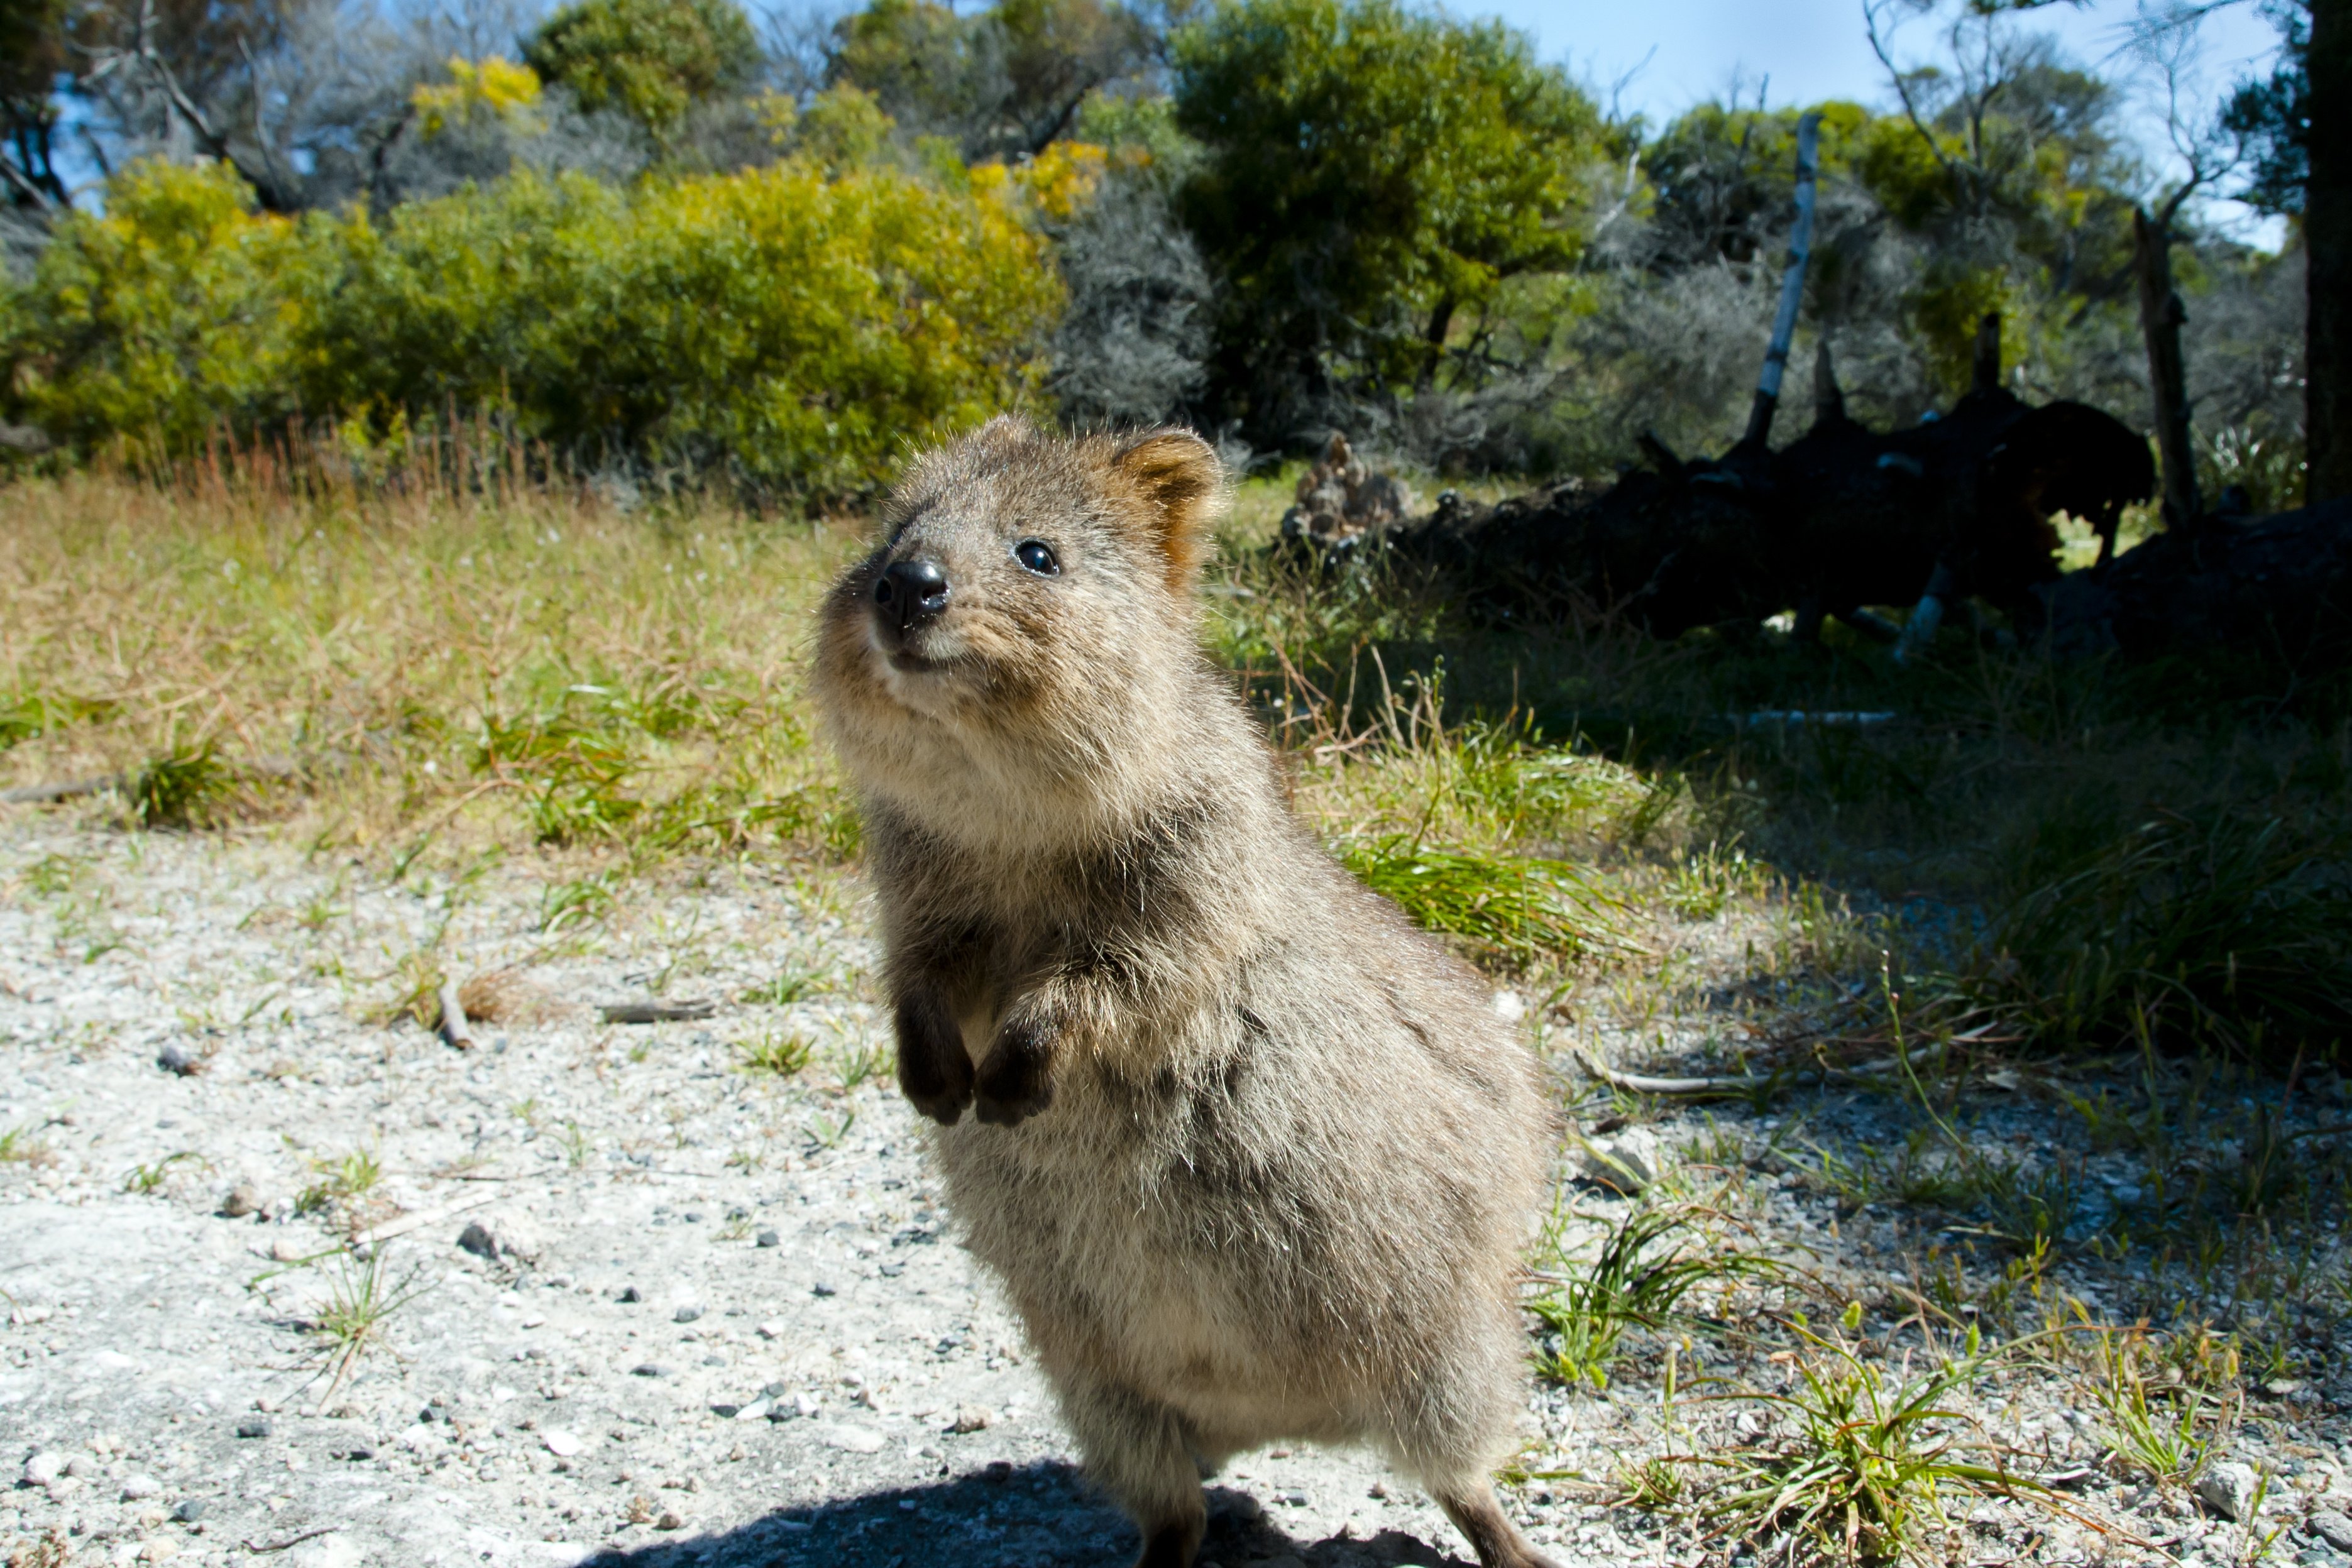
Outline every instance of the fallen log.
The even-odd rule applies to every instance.
[[[1997,384],[1997,371],[1941,418],[1881,434],[1847,417],[1835,395],[1819,397],[1813,428],[1779,453],[1739,444],[1717,460],[1683,460],[1649,434],[1641,443],[1652,464],[1600,490],[1573,481],[1484,507],[1448,492],[1432,517],[1390,532],[1382,542],[1396,555],[1449,576],[1473,608],[1501,620],[1556,620],[1580,604],[1612,606],[1664,638],[1699,626],[1794,612],[1804,634],[1831,614],[1874,635],[1887,629],[1866,607],[1953,602],[1977,596],[2000,608],[2030,632],[2042,624],[2040,589],[2058,577],[2053,513],[2068,511],[2110,539],[2123,507],[2153,493],[2154,469],[2144,439],[2103,412],[2073,402],[2030,406]]]
[[[2109,561],[2056,580],[2044,593],[2051,646],[2061,654],[2113,651],[2136,660],[2233,651],[2282,658],[2299,666],[2335,664],[2352,657],[2352,497],[2341,497],[2303,509],[2247,520],[2208,516],[2194,527],[2157,535]]]

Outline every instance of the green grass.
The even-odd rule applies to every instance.
[[[378,1245],[361,1257],[346,1250],[334,1254],[335,1272],[321,1301],[310,1312],[307,1325],[328,1387],[318,1403],[322,1411],[367,1354],[384,1346],[387,1327],[394,1315],[430,1287],[419,1275],[394,1281],[388,1270],[389,1249]]]
[[[784,1078],[795,1077],[812,1061],[814,1051],[814,1042],[803,1034],[763,1033],[754,1039],[738,1043],[734,1051],[740,1069],[745,1072]]]
[[[1786,1437],[1708,1459],[1723,1475],[1701,1505],[1725,1534],[1760,1547],[1777,1537],[1839,1561],[1868,1564],[1940,1556],[1941,1536],[1951,1528],[1945,1500],[1953,1495],[2012,1494],[2037,1490],[2000,1465],[1996,1448],[1951,1402],[1979,1382],[1988,1364],[1973,1329],[1955,1354],[1933,1355],[1916,1375],[1891,1372],[1850,1337],[1863,1317],[1858,1305],[1850,1306],[1838,1329],[1819,1333],[1800,1318],[1789,1325],[1801,1346],[1794,1381],[1785,1392],[1748,1391],[1724,1396],[1758,1406],[1779,1419]]]
[[[2078,1354],[2086,1364],[2077,1382],[2102,1415],[2101,1437],[2122,1467],[2161,1486],[2188,1487],[2221,1453],[2237,1427],[2244,1401],[2235,1389],[2239,1361],[2233,1346],[2214,1350],[2205,1335],[2155,1336],[2144,1323],[2120,1329],[2095,1323],[2076,1302]],[[2185,1358],[2175,1346],[2191,1347]]]
[[[2215,807],[2189,815],[2165,811],[2069,853],[2048,846],[2048,833],[2032,843],[2053,874],[2017,891],[2000,912],[1967,980],[1975,998],[2056,1047],[2107,1047],[2145,1031],[2217,1045],[2240,1056],[2284,1067],[2296,1051],[2315,1061],[2352,1062],[2352,872],[2347,869],[2352,841],[2340,828],[2314,828],[2263,812]]]
[[[1339,857],[1366,885],[1393,901],[1421,927],[1462,938],[1473,947],[1507,962],[1526,965],[1546,958],[1569,959],[1631,946],[1623,932],[1628,898],[1584,868],[1562,861],[1437,847],[1399,835],[1373,841],[1342,841]]]
[[[1776,1279],[1784,1271],[1776,1261],[1759,1254],[1729,1249],[1703,1239],[1697,1231],[1722,1217],[1692,1205],[1634,1208],[1610,1228],[1591,1257],[1568,1254],[1559,1239],[1565,1215],[1554,1214],[1536,1274],[1541,1290],[1526,1305],[1544,1327],[1535,1358],[1538,1375],[1560,1383],[1606,1389],[1629,1330],[1713,1332],[1714,1322],[1687,1310],[1685,1303],[1703,1287],[1724,1287]]]
[[[320,1178],[296,1196],[296,1212],[303,1214],[320,1214],[351,1207],[375,1189],[382,1178],[382,1166],[373,1151],[357,1150],[340,1158],[313,1160],[311,1166]]]

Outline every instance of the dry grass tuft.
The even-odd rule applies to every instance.
[[[557,1009],[553,999],[511,967],[504,967],[473,974],[459,986],[458,1000],[468,1020],[488,1024],[523,1024],[551,1017]]]

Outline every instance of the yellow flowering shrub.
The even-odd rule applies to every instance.
[[[78,450],[119,444],[133,457],[195,445],[232,410],[247,423],[281,421],[297,408],[301,279],[308,264],[304,233],[295,222],[253,213],[249,189],[224,165],[184,168],[141,162],[110,181],[104,214],[81,214],[66,220],[23,285],[0,284],[0,409]]]
[[[107,215],[68,218],[32,280],[0,298],[0,410],[84,452],[113,441],[144,451],[184,451],[223,425],[246,431],[294,418],[335,419],[348,434],[494,407],[523,433],[592,463],[615,455],[727,475],[767,491],[847,493],[884,482],[906,440],[972,424],[1034,396],[1063,291],[1045,243],[1015,192],[865,168],[830,176],[810,160],[737,174],[648,181],[626,191],[576,175],[548,179],[530,172],[396,209],[380,223],[362,210],[293,223],[252,214],[247,194],[226,172],[140,165],[110,186]]]
[[[535,69],[493,55],[475,63],[454,56],[447,64],[450,80],[442,84],[420,84],[413,89],[409,102],[418,116],[419,130],[427,138],[442,134],[449,126],[484,118],[519,120],[533,112],[542,95],[542,84]]]

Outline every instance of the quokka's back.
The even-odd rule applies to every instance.
[[[1276,1439],[1371,1442],[1425,1483],[1491,1568],[1544,1563],[1495,1506],[1486,1475],[1512,1445],[1522,1360],[1515,1259],[1542,1183],[1550,1124],[1530,1056],[1492,1016],[1477,977],[1337,867],[1286,809],[1260,730],[1199,647],[1194,586],[1222,492],[1214,454],[1190,432],[1059,440],[1003,419],[919,462],[891,504],[884,539],[827,600],[817,662],[816,696],[865,805],[905,1093],[929,1117],[952,1210],[1014,1300],[1090,1469],[1135,1516],[1153,1568],[1188,1564],[1204,1529],[1199,1466]]]

